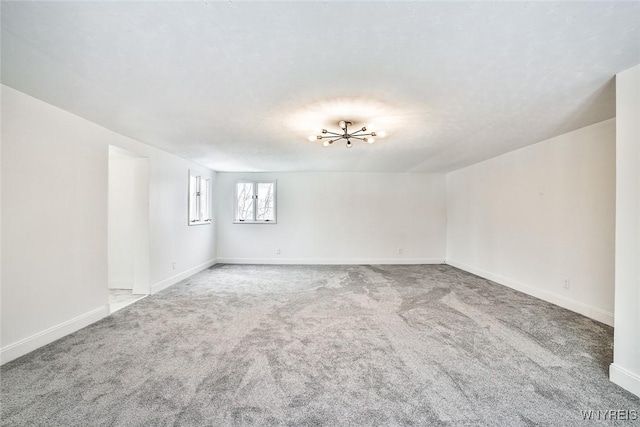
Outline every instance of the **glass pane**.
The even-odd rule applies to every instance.
[[[274,209],[275,204],[274,183],[257,183],[257,202],[256,219],[262,221],[267,221],[265,220],[273,221],[275,220]]]
[[[210,202],[209,198],[210,190],[210,179],[201,179],[200,186],[200,217],[201,221],[206,221],[211,219],[210,212]]]
[[[198,219],[197,204],[197,176],[190,176],[189,181],[189,222],[191,223]]]
[[[248,221],[253,221],[253,183],[238,183],[236,188],[237,204],[236,219],[239,221],[243,220]]]

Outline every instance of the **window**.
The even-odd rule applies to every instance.
[[[211,181],[209,177],[198,174],[191,171],[189,173],[189,225],[193,225],[210,224],[212,220],[211,215],[211,201],[210,197],[211,189]]]
[[[240,182],[236,184],[235,203],[235,217],[234,222],[239,223],[276,223],[276,181],[270,182]]]

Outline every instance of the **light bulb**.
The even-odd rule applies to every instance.
[[[386,136],[386,132],[384,131],[378,131],[377,133],[376,131],[376,136],[383,138]]]
[[[346,122],[343,120],[342,119],[339,123],[339,127],[342,129],[345,129],[346,125]]]
[[[312,135],[308,137],[308,140],[312,142],[317,140],[317,137],[314,135]]]
[[[322,144],[325,148],[326,147],[330,145],[330,142],[326,140],[325,141],[324,140]]]
[[[371,144],[375,142],[374,138],[370,137],[369,137],[367,141],[370,145]]]
[[[322,134],[326,134],[327,132],[327,130],[326,129],[322,129]]]
[[[347,140],[346,146],[347,148],[351,148],[352,146],[352,145],[351,141]]]

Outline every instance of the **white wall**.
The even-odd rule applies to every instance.
[[[5,362],[88,324],[108,314],[107,299],[107,207],[108,146],[114,145],[149,158],[150,281],[153,292],[161,289],[215,262],[215,235],[213,226],[188,227],[187,222],[187,178],[189,168],[199,169],[214,178],[215,174],[197,165],[113,132],[8,87],[2,85],[2,254],[1,361]]]
[[[150,227],[149,200],[149,159],[145,157],[139,157],[133,153],[110,145],[109,150],[108,183],[108,267],[109,289],[132,289],[134,294],[146,294],[150,293],[149,272],[149,231]]]
[[[131,243],[133,250],[133,294],[148,294],[151,292],[150,273],[150,231],[151,219],[153,215],[150,211],[149,195],[150,185],[150,162],[148,157],[137,157],[131,160],[133,165],[133,181],[132,183],[134,200],[132,214],[133,218],[134,230],[131,239]],[[116,147],[110,145],[110,154]]]
[[[446,242],[445,175],[423,174],[367,173],[218,173],[216,186],[218,262],[237,263],[414,263],[443,262]],[[277,224],[233,224],[234,196],[234,184],[239,179],[277,179]],[[398,255],[398,248],[403,248],[403,253]],[[280,248],[281,253],[276,255],[276,248]]]
[[[610,377],[613,382],[640,396],[640,64],[617,75],[616,80],[616,103],[617,115],[616,128],[617,136],[616,147],[617,151],[616,176],[616,246],[615,311],[614,362],[611,366]]]
[[[121,155],[111,149],[109,153],[108,168],[108,278],[109,288],[116,289],[133,289],[134,279],[134,252],[133,237],[135,229],[135,221],[134,210],[135,206],[134,191],[134,161],[132,157]]]
[[[614,304],[615,154],[615,120],[611,119],[539,143],[448,174],[447,179],[447,263],[612,325]],[[570,279],[569,289],[563,288],[565,279]]]

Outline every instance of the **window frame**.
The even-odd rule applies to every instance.
[[[188,173],[188,181],[187,222],[188,226],[208,225],[213,223],[212,194],[212,177],[199,171],[189,170]],[[191,210],[193,193],[192,184],[192,178],[196,179],[197,186],[195,190],[196,196],[196,215],[200,216],[201,210],[197,208],[202,205],[202,181],[208,181],[208,183],[205,194],[206,194],[206,201],[208,206],[206,211],[208,218],[201,218],[193,219]]]
[[[277,180],[273,180],[239,180],[234,183],[234,190],[233,194],[234,198],[233,210],[233,224],[277,224]],[[273,184],[273,220],[257,220],[257,189],[259,184]],[[253,219],[249,220],[239,220],[237,216],[238,212],[238,184],[252,184],[253,188]]]

